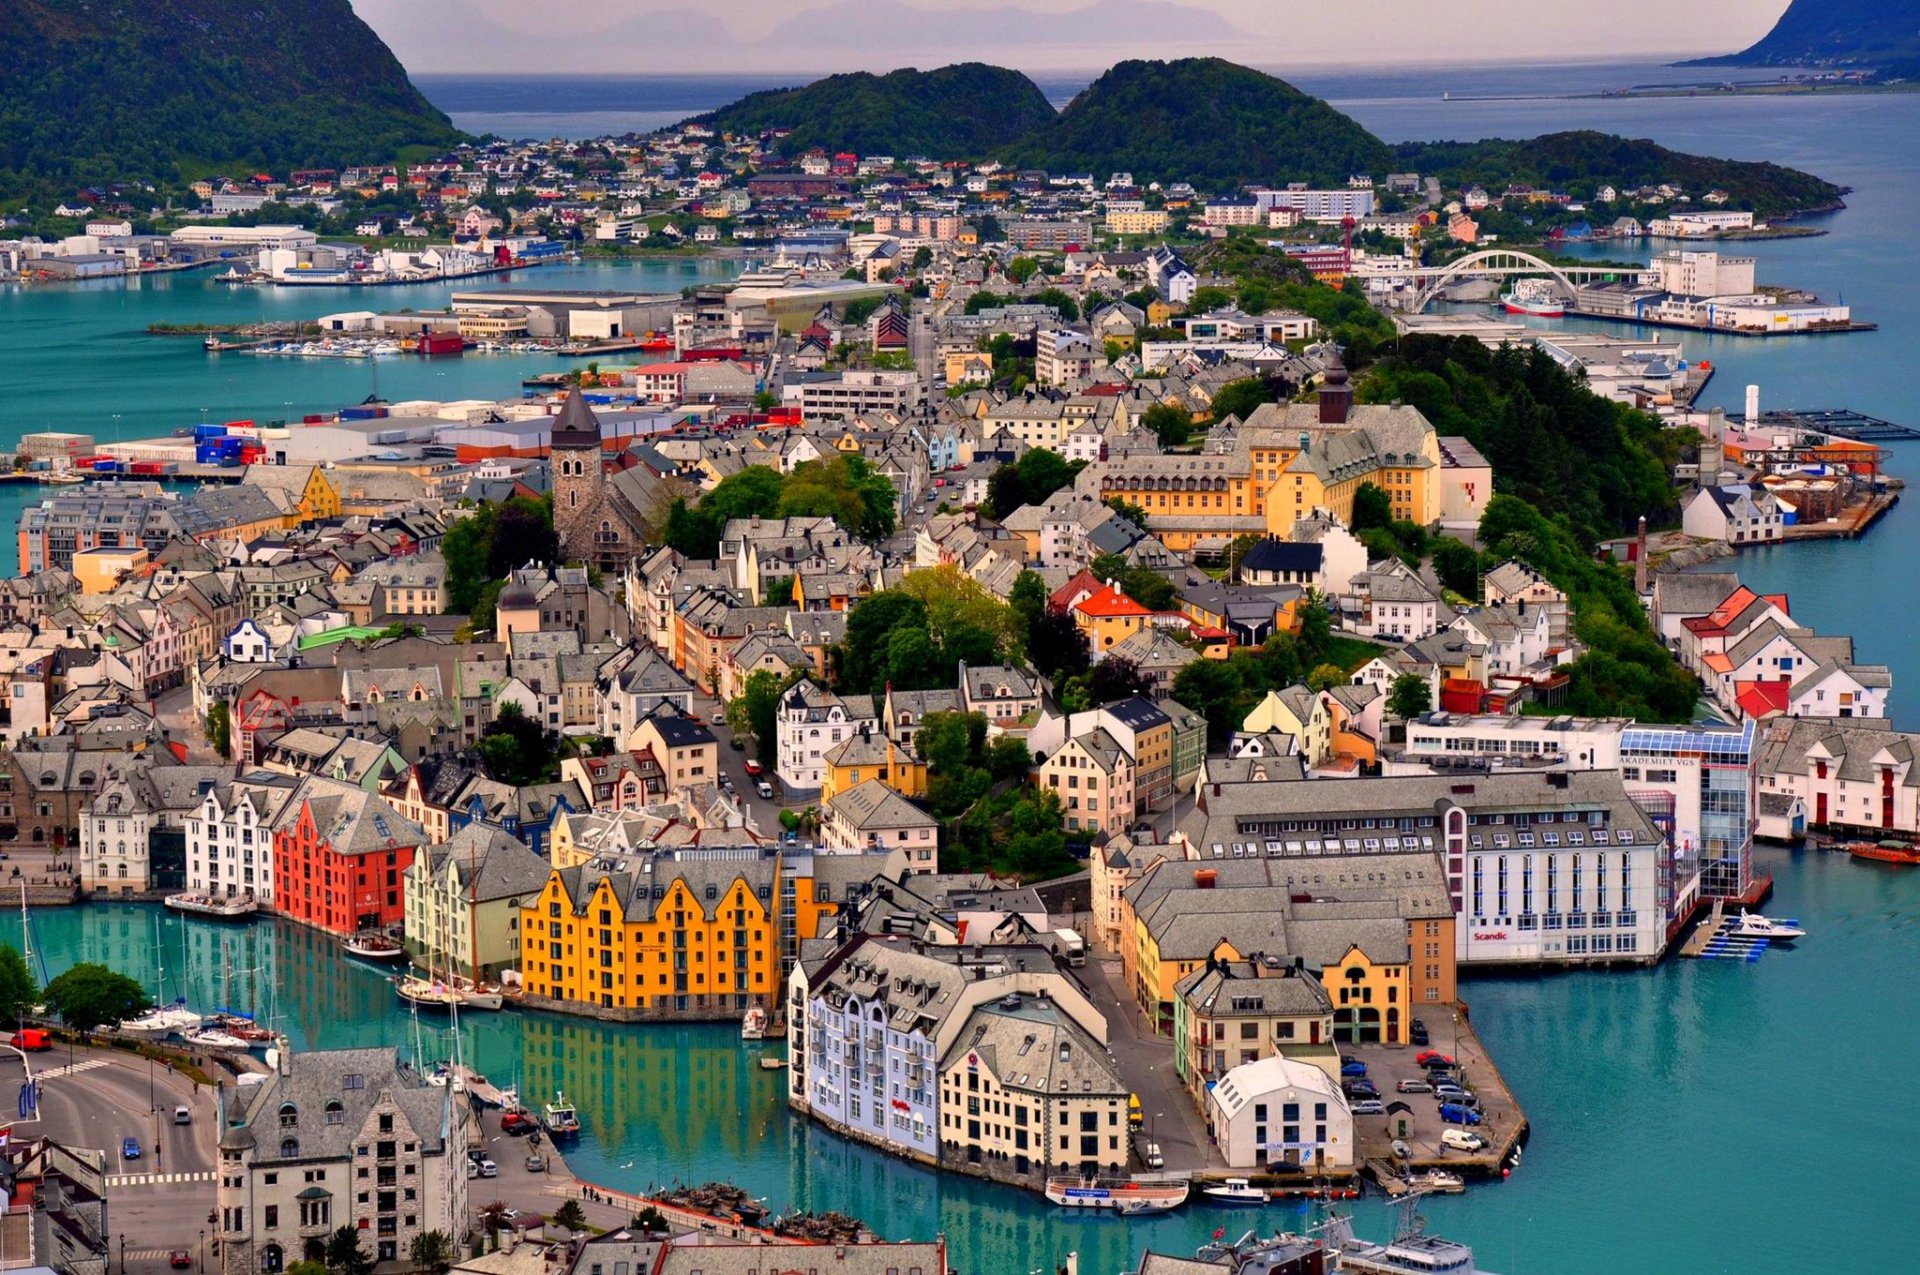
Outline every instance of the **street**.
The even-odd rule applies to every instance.
[[[206,1247],[209,1229],[206,1220],[214,1199],[214,1137],[219,1122],[213,1093],[156,1063],[112,1049],[75,1049],[71,1056],[64,1047],[30,1056],[33,1074],[42,1082],[38,1119],[13,1121],[15,1139],[46,1137],[67,1145],[104,1150],[111,1251],[126,1272],[167,1271],[169,1252],[180,1248],[196,1254],[201,1270],[218,1260]],[[0,1049],[0,1085],[16,1095],[25,1077],[20,1054]],[[121,1146],[126,1138],[139,1139],[141,1158],[126,1160]],[[181,1104],[191,1108],[191,1124],[174,1124],[174,1109]]]

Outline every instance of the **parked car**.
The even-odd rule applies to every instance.
[[[173,1269],[186,1269],[192,1266],[193,1262],[191,1253],[184,1249],[174,1249],[169,1252],[169,1266]]]
[[[1365,1077],[1368,1073],[1367,1063],[1356,1060],[1343,1062],[1340,1074],[1344,1077]]]
[[[1447,1066],[1453,1065],[1455,1060],[1437,1051],[1428,1050],[1416,1055],[1415,1062],[1423,1067],[1431,1066],[1436,1063]]]
[[[1385,1105],[1379,1098],[1368,1098],[1353,1101],[1349,1108],[1351,1114],[1356,1116],[1365,1115],[1385,1115]]]
[[[1417,1094],[1432,1093],[1433,1086],[1428,1081],[1415,1079],[1402,1079],[1397,1083],[1396,1090],[1402,1094]]]
[[[761,798],[769,800],[774,799],[775,794],[772,785],[762,778],[756,785],[756,791]]]
[[[751,777],[758,777],[762,775],[763,771],[762,765],[755,759],[748,759],[744,764],[744,769],[746,774]]]
[[[1156,1142],[1149,1142],[1144,1143],[1141,1155],[1142,1162],[1147,1168],[1157,1170],[1164,1168],[1164,1157],[1160,1147]]]
[[[539,1127],[533,1118],[523,1113],[510,1112],[503,1115],[501,1121],[502,1131],[511,1136],[522,1136],[533,1132]]]
[[[729,741],[730,747],[735,751],[745,751],[745,744],[737,735],[730,737]]]
[[[477,1163],[478,1173],[481,1178],[492,1178],[497,1177],[499,1172],[497,1163],[489,1157],[482,1157]]]
[[[1430,1037],[1428,1031],[1416,1022],[1411,1028],[1409,1034],[1409,1043],[1418,1046],[1425,1046],[1430,1044]]]
[[[1433,1085],[1432,1092],[1436,1098],[1443,1102],[1449,1101],[1466,1096],[1467,1091],[1457,1084],[1443,1081]]]
[[[1482,1121],[1482,1116],[1478,1111],[1456,1103],[1443,1103],[1438,1110],[1443,1121],[1450,1124],[1469,1125],[1479,1125]]]
[[[1471,1152],[1483,1149],[1487,1144],[1484,1137],[1460,1128],[1450,1128],[1443,1131],[1440,1139],[1442,1146],[1456,1150]]]
[[[527,1156],[525,1162],[526,1171],[532,1173],[544,1173],[546,1169],[546,1162],[541,1155],[534,1153]]]
[[[129,1160],[140,1159],[142,1154],[141,1142],[135,1137],[125,1137],[122,1144],[122,1154],[124,1159]]]
[[[1344,1082],[1343,1087],[1348,1099],[1378,1098],[1380,1093],[1377,1087],[1370,1081],[1362,1079]]]
[[[1448,1101],[1475,1110],[1480,1110],[1482,1105],[1480,1099],[1473,1093],[1464,1091],[1457,1094],[1447,1095]]]

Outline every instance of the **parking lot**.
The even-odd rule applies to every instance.
[[[544,1133],[538,1131],[518,1137],[502,1132],[500,1111],[488,1109],[478,1116],[481,1132],[471,1145],[472,1150],[490,1157],[497,1169],[494,1177],[469,1176],[468,1201],[475,1213],[497,1201],[524,1212],[550,1213],[558,1202],[549,1190],[565,1176],[565,1168],[557,1164]],[[539,1170],[529,1170],[529,1155],[538,1155],[543,1164]]]
[[[1367,1076],[1379,1090],[1385,1114],[1354,1116],[1360,1159],[1392,1160],[1395,1139],[1406,1141],[1414,1164],[1444,1164],[1483,1169],[1495,1168],[1503,1150],[1524,1124],[1524,1117],[1466,1023],[1456,1023],[1449,1007],[1434,1007],[1423,1015],[1431,1042],[1428,1046],[1342,1045],[1342,1056],[1367,1064]],[[1441,1100],[1431,1093],[1400,1093],[1400,1081],[1431,1083],[1436,1078],[1417,1059],[1431,1050],[1452,1059],[1458,1065],[1444,1073],[1476,1099],[1481,1122],[1476,1125],[1449,1124],[1440,1117]],[[1445,1147],[1441,1137],[1448,1128],[1463,1129],[1486,1138],[1487,1147],[1477,1152]]]

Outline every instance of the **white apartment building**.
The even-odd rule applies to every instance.
[[[1756,258],[1724,256],[1716,252],[1675,250],[1659,254],[1652,263],[1662,291],[1685,297],[1749,296],[1755,292]]]
[[[1258,205],[1263,211],[1277,208],[1298,211],[1305,221],[1335,225],[1348,217],[1363,219],[1372,215],[1374,210],[1374,192],[1370,189],[1313,190],[1299,184],[1283,190],[1267,190],[1254,192]]]
[[[186,834],[187,886],[190,891],[223,897],[252,895],[265,906],[273,904],[272,826],[296,786],[295,778],[256,773],[240,781],[217,785],[203,795],[200,804],[184,819]]]
[[[808,421],[845,418],[870,413],[892,412],[903,413],[921,404],[923,387],[919,373],[912,371],[848,371],[837,376],[806,380],[798,388],[798,399],[803,418]]]
[[[872,696],[839,696],[808,680],[797,683],[785,694],[778,709],[776,730],[777,774],[789,794],[818,792],[824,772],[824,754],[864,730],[879,732],[879,720]]]

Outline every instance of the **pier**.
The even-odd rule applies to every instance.
[[[1773,430],[1779,429],[1816,431],[1852,441],[1869,443],[1920,440],[1920,430],[1843,407],[1838,409],[1774,410],[1762,412],[1757,422],[1750,422],[1745,415],[1729,415],[1728,420],[1743,429]]]

